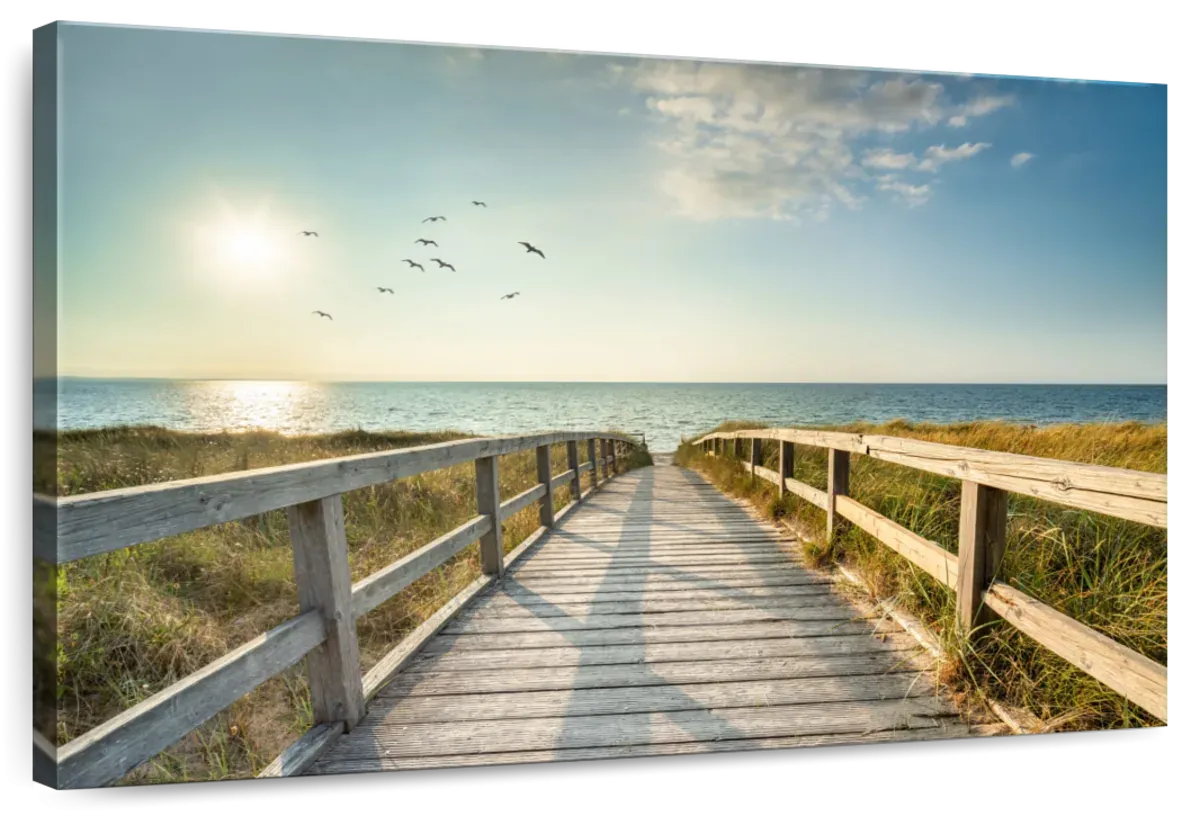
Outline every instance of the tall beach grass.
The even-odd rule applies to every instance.
[[[825,539],[825,512],[791,494],[779,499],[777,486],[751,477],[733,457],[708,457],[688,439],[677,451],[676,462],[706,474],[722,490],[750,501],[767,515],[787,520],[806,534],[805,557],[816,567],[842,561],[857,572],[874,598],[892,600],[924,621],[940,638],[948,659],[942,677],[978,699],[985,695],[1035,716],[1038,728],[1085,729],[1156,725],[1162,723],[1002,621],[989,625],[974,647],[958,642],[953,592],[911,563],[852,525],[832,543]],[[1164,665],[1167,660],[1167,531],[1010,493],[1008,509],[1007,549],[997,577],[1064,613]],[[826,430],[905,436],[942,443],[1153,472],[1167,472],[1167,425],[1126,423],[1038,427],[998,422],[941,425],[897,422],[830,426]],[[961,491],[960,481],[852,454],[850,484],[851,497],[952,552],[956,552]],[[795,478],[823,490],[827,487],[827,451],[799,445],[795,446]],[[778,468],[778,443],[763,441],[764,466]],[[729,421],[713,430],[726,431],[765,426]]]
[[[66,564],[57,570],[56,741],[60,746],[299,612],[285,512],[281,510]],[[357,431],[317,436],[285,436],[267,432],[202,434],[180,433],[151,426],[34,435],[35,458],[57,464],[35,472],[35,491],[68,495],[462,439],[461,433],[372,433]],[[172,747],[128,775],[125,783],[228,779],[253,776],[312,723],[302,663],[264,685]],[[352,580],[361,579],[468,520],[476,513],[474,467],[468,463],[346,493],[344,507]],[[358,621],[360,652],[364,671],[480,574],[477,543]],[[499,465],[501,496],[507,499],[537,483],[533,450],[501,457]],[[540,527],[536,504],[514,515],[502,524],[506,551]],[[566,445],[552,446],[552,472],[567,470]],[[634,451],[630,466],[649,465],[649,455],[642,449]],[[555,490],[556,509],[570,502],[568,486]]]

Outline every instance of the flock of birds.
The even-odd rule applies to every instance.
[[[526,241],[516,242],[525,248],[527,254],[533,253],[545,259],[544,253],[537,247]],[[448,269],[452,271],[457,271],[453,265],[439,258],[430,258],[429,260],[438,264],[438,269]],[[409,269],[415,268],[425,272],[425,266],[407,257],[401,260],[409,265]],[[424,247],[428,246],[439,247],[434,239],[419,238],[414,243]],[[425,218],[420,223],[434,223],[448,220],[445,216],[438,215]],[[300,230],[299,235],[306,238],[319,238],[319,232],[312,230]],[[333,316],[329,313],[321,310],[315,310],[311,313],[318,317],[333,320]],[[376,286],[377,293],[395,295],[394,290],[388,287]],[[499,300],[511,300],[520,295],[520,291],[514,291],[501,296]],[[486,203],[482,201],[472,200],[472,206],[486,208]]]

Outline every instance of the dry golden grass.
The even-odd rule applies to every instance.
[[[63,565],[57,574],[57,741],[60,746],[299,612],[290,543],[283,510]],[[38,491],[66,495],[446,441],[466,436],[452,432],[428,434],[352,432],[291,438],[271,433],[183,434],[156,428],[117,428],[34,436],[35,453],[57,460],[56,474],[42,473]],[[253,776],[312,723],[302,665],[270,681],[126,778],[135,783],[225,779]],[[466,521],[475,514],[474,468],[470,463],[344,494],[344,510],[353,581],[361,579]],[[364,670],[479,575],[477,544],[457,556],[357,622]],[[508,498],[536,484],[534,453],[529,451],[500,458],[501,497]],[[539,527],[536,505],[515,514],[503,524],[504,547],[509,550]],[[552,447],[553,473],[567,470],[565,444]],[[569,503],[568,487],[556,490],[556,508]],[[648,454],[639,450],[632,466],[649,464]]]
[[[1161,724],[1154,718],[1002,622],[991,626],[974,649],[963,645],[956,636],[953,593],[903,558],[854,527],[834,542],[824,540],[825,513],[792,495],[779,499],[776,486],[751,478],[734,459],[708,457],[686,442],[676,454],[678,463],[704,471],[721,489],[754,502],[765,514],[788,519],[809,534],[804,555],[816,566],[840,560],[852,565],[877,599],[893,599],[941,635],[945,652],[955,658],[947,666],[947,676],[1003,702],[1029,711],[1063,729],[1107,728]],[[1162,664],[1167,662],[1167,532],[1163,530],[1010,494],[1007,549],[999,578]],[[880,425],[857,424],[826,429],[911,437],[949,444],[1162,473],[1167,465],[1167,425],[1128,423],[1037,427],[995,422],[936,425],[896,421]],[[956,552],[961,485],[958,481],[860,456],[852,455],[850,496],[952,552]],[[824,490],[827,484],[826,451],[796,445],[795,478]],[[777,468],[778,444],[764,441],[764,465]],[[761,427],[748,423],[724,423],[719,431]]]

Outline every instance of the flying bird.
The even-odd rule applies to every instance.
[[[327,318],[333,320],[332,316],[329,314],[319,310],[316,310],[311,313],[322,317]]]
[[[413,243],[418,243],[424,245],[428,245],[439,246],[435,241],[428,239],[418,239]]]
[[[486,208],[486,203],[481,201],[474,201],[473,199],[472,204],[475,206],[482,207]]]
[[[542,251],[527,242],[519,241],[518,243],[523,246],[526,247],[527,253],[536,253],[544,259],[545,257]]]
[[[501,300],[508,299],[513,299],[521,293],[519,292],[513,292],[500,297]]]
[[[421,223],[443,221],[447,219],[443,216],[434,216],[432,217],[428,217],[423,219]]]
[[[378,292],[385,293],[394,294],[394,292],[391,288],[381,287],[376,287]]]
[[[313,231],[303,230],[299,234],[306,237],[319,237],[317,232]]]
[[[453,271],[456,271],[454,266],[441,260],[437,258],[432,258],[431,260],[439,264],[439,268],[449,268]]]
[[[409,259],[401,259],[405,262],[409,264],[409,268],[417,268],[422,270],[420,271],[425,271],[423,265],[415,262]]]

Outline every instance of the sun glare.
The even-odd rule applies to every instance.
[[[267,279],[281,271],[289,259],[287,239],[293,237],[294,231],[291,226],[271,218],[269,207],[264,203],[249,211],[239,210],[222,201],[222,212],[217,218],[194,226],[199,259],[203,267],[215,272],[221,271]]]
[[[221,238],[219,248],[224,260],[239,266],[261,266],[269,264],[278,259],[279,249],[272,237],[261,231],[250,228],[239,227],[228,230]]]

